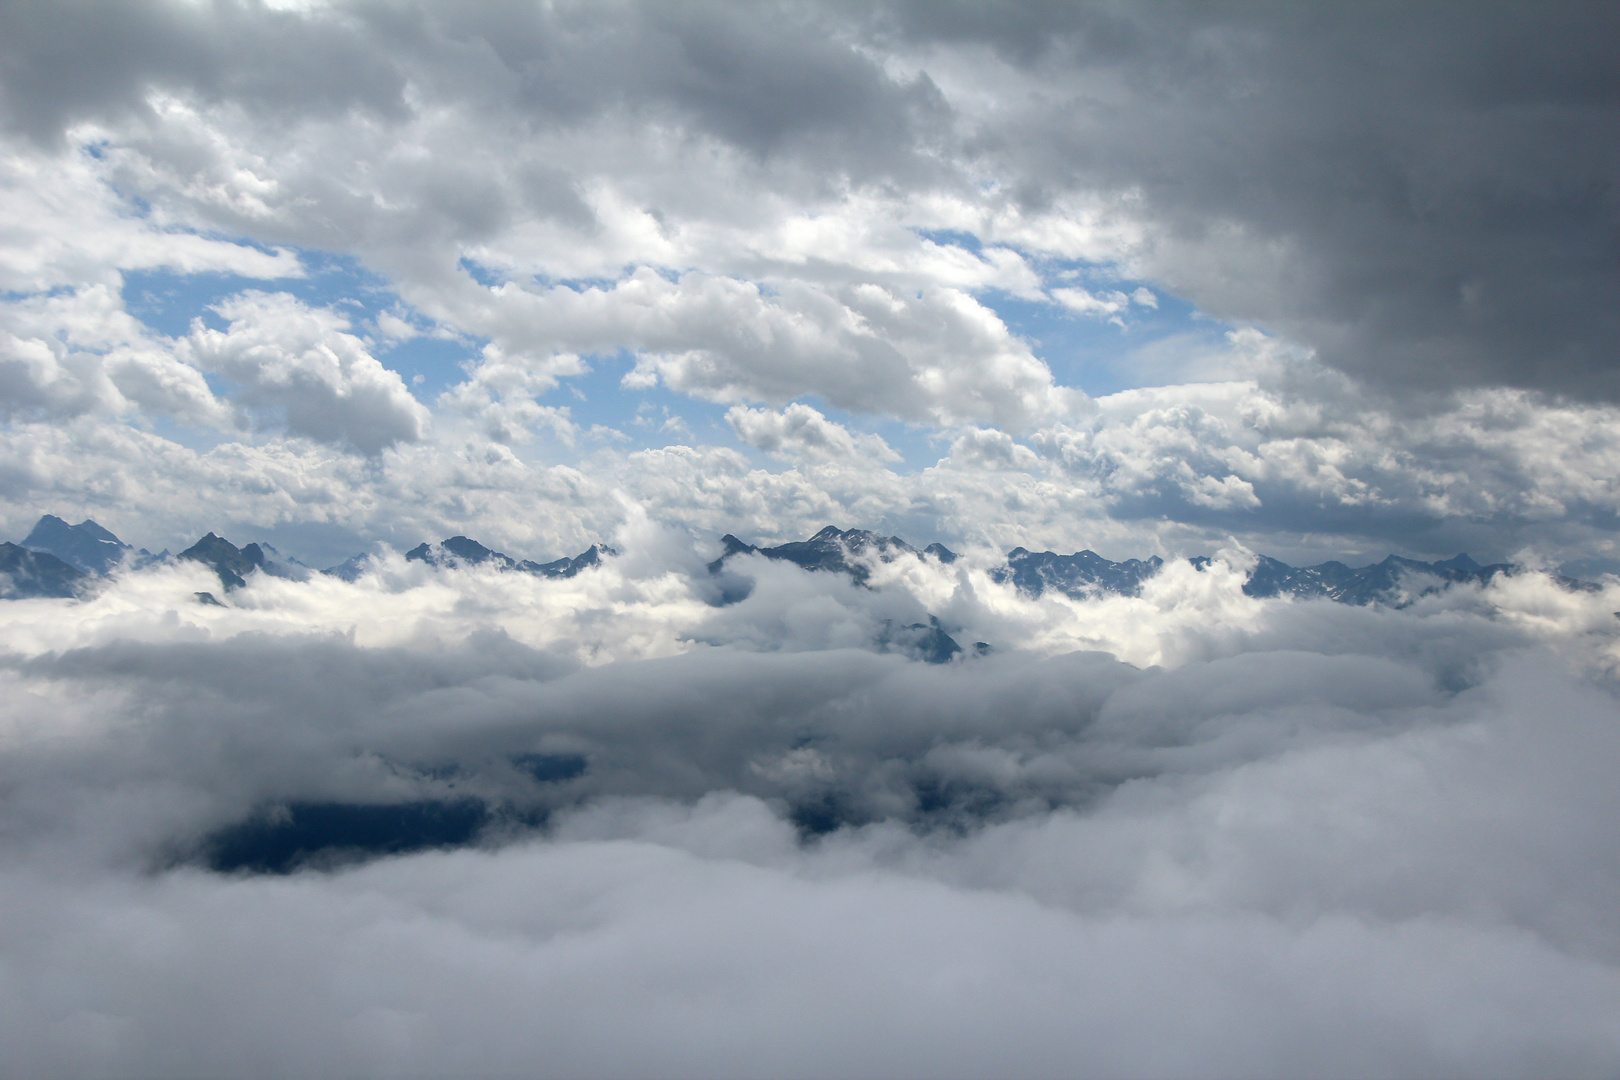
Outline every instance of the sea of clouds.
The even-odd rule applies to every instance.
[[[20,537],[46,508],[178,552],[206,529],[293,549],[321,566],[391,543],[360,580],[254,578],[229,594],[205,566],[176,561],[118,574],[81,599],[0,601],[0,1077],[410,1076],[749,1077],[1620,1076],[1619,579],[1584,593],[1533,570],[1370,607],[1245,596],[1250,560],[1474,555],[1591,576],[1620,568],[1620,424],[1614,5],[1247,5],[838,3],[68,2],[0,5],[0,535]],[[948,541],[964,558],[873,564],[868,583],[742,555],[711,575],[721,532],[780,542],[834,521]],[[1022,597],[990,576],[1010,545],[1168,559],[1138,597]],[[547,560],[607,536],[620,554],[570,580],[423,565],[397,552],[454,532]],[[474,824],[441,844],[334,844],[277,862],[262,848],[318,817],[381,826]],[[965,649],[943,665],[916,646],[934,617]],[[1234,539],[1205,572],[1181,561]]]
[[[722,606],[706,543],[636,518],[614,539],[623,554],[570,580],[426,566],[386,553],[361,580],[255,578],[229,594],[197,563],[123,572],[86,600],[0,603],[0,1042],[15,1076],[1120,1076],[1613,1075],[1620,1066],[1620,856],[1611,831],[1620,811],[1620,583],[1575,593],[1534,572],[1416,598],[1404,608],[1248,598],[1241,590],[1248,552],[1230,548],[1206,572],[1173,562],[1136,597],[1023,597],[991,580],[992,552],[872,564],[871,586],[745,555],[726,564],[752,591]],[[307,805],[467,804],[489,811],[473,842],[382,857],[315,859],[290,873],[223,872],[207,855],[223,831]],[[884,641],[933,613],[969,650],[950,664],[929,664]],[[535,760],[582,763],[549,776],[522,766]]]

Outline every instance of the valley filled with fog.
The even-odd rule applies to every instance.
[[[717,596],[711,544],[642,520],[613,538],[616,554],[568,579],[378,555],[355,581],[253,574],[228,592],[211,566],[184,560],[116,571],[81,598],[0,601],[0,876],[9,914],[0,933],[0,1034],[20,1074],[388,1073],[1022,1075],[1053,1075],[1080,1049],[1103,1075],[1602,1074],[1615,1062],[1620,940],[1613,902],[1620,866],[1608,833],[1620,803],[1609,766],[1620,747],[1620,586],[1575,589],[1531,570],[1370,605],[1245,595],[1250,552],[1166,565],[1133,595],[1030,593],[993,579],[994,552],[964,552],[952,564],[918,553],[849,552],[861,576],[738,554],[724,564],[746,596]],[[932,617],[962,640],[987,643],[937,663],[895,644],[893,629]]]

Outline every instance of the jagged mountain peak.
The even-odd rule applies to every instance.
[[[457,535],[434,544],[424,542],[406,553],[406,561],[419,561],[431,566],[442,567],[494,565],[498,570],[520,572],[555,578],[570,578],[587,568],[600,564],[603,556],[616,556],[618,551],[609,544],[595,542],[579,555],[561,558],[545,563],[514,559],[465,536]],[[337,567],[329,568],[325,573],[353,580],[362,573],[364,556],[356,556]]]
[[[840,529],[832,524],[824,527],[803,543],[842,543],[856,548],[871,545],[877,545],[881,547],[898,547],[907,550],[913,550],[909,544],[898,536],[885,536],[870,530],[854,528]]]
[[[728,532],[722,539],[723,554],[708,566],[712,573],[719,573],[727,559],[740,554],[760,554],[769,559],[787,561],[810,570],[848,573],[859,583],[864,584],[871,574],[868,567],[862,560],[850,561],[850,555],[864,556],[874,551],[879,561],[888,562],[904,554],[919,555],[916,549],[898,536],[884,536],[868,530],[854,529],[843,530],[829,524],[804,541],[792,541],[766,548],[748,544]],[[950,557],[954,561],[955,555],[942,548]]]
[[[1144,581],[1158,572],[1164,564],[1156,555],[1146,560],[1131,559],[1115,563],[1088,549],[1065,556],[1051,551],[1033,552],[1019,546],[1009,552],[1004,566],[991,571],[992,580],[1002,583],[1012,582],[1021,592],[1036,596],[1051,588],[1077,598],[1098,593],[1137,595]]]
[[[1334,559],[1310,566],[1297,566],[1260,554],[1244,582],[1244,592],[1255,597],[1323,598],[1348,603],[1407,603],[1414,597],[1454,583],[1484,582],[1517,569],[1506,563],[1482,565],[1465,553],[1430,562],[1393,554],[1358,568]],[[707,567],[712,575],[733,581],[720,591],[722,604],[747,596],[748,581],[722,573],[728,559],[745,553],[790,562],[807,569],[848,574],[856,584],[867,585],[874,560],[887,563],[905,555],[953,563],[959,556],[938,541],[919,551],[901,537],[828,524],[806,539],[760,548],[729,532],[721,537],[722,554]],[[11,586],[13,595],[75,595],[86,575],[102,574],[121,563],[133,548],[91,519],[72,526],[60,517],[44,513],[21,545],[7,545],[21,586]],[[1009,550],[1002,565],[989,571],[993,580],[1012,584],[1027,595],[1038,596],[1050,588],[1077,599],[1106,593],[1133,595],[1164,566],[1160,556],[1114,562],[1087,548],[1065,555],[1018,546]],[[542,563],[516,559],[460,534],[408,550],[405,559],[440,566],[496,566],[499,570],[569,578],[617,553],[611,546],[596,542],[579,554]],[[238,547],[211,530],[178,556],[214,567],[227,590],[242,587],[254,569],[280,577],[304,578],[311,569],[258,541]],[[360,554],[322,572],[351,582],[363,574],[371,557]],[[1588,583],[1557,577],[1567,588],[1597,588]],[[1208,556],[1188,560],[1199,570],[1212,565]]]
[[[1392,554],[1379,562],[1356,568],[1335,560],[1300,568],[1260,554],[1244,585],[1244,593],[1254,597],[1324,598],[1347,603],[1409,603],[1412,597],[1450,584],[1487,581],[1516,569],[1508,564],[1481,565],[1463,552],[1451,558],[1430,563]],[[1051,551],[1033,552],[1021,545],[1008,550],[1004,564],[989,571],[993,581],[1013,584],[1027,596],[1038,596],[1051,589],[1077,599],[1106,594],[1135,595],[1165,564],[1160,556],[1114,562],[1087,548],[1064,556]],[[743,552],[794,563],[810,570],[848,573],[857,584],[865,584],[871,574],[866,563],[845,557],[876,545],[882,562],[906,553],[918,556],[934,555],[947,564],[957,556],[936,542],[920,552],[898,537],[884,537],[862,529],[841,530],[829,524],[808,539],[760,548],[728,533],[722,539],[722,555],[709,565],[710,574],[721,575],[728,559]],[[748,584],[735,581],[721,590],[721,603],[732,602],[748,595]],[[1188,560],[1199,570],[1207,569],[1213,560],[1204,555]],[[1566,588],[1596,588],[1588,583],[1557,577]]]
[[[45,552],[87,574],[105,575],[123,561],[131,547],[95,521],[88,519],[74,526],[54,515],[44,514],[21,543],[22,547],[38,552]]]
[[[507,556],[463,535],[456,535],[445,539],[436,544],[423,543],[405,553],[407,561],[420,561],[433,566],[481,565],[492,562],[506,569],[511,569],[516,565],[516,561]]]
[[[177,558],[199,562],[212,567],[216,572],[227,591],[244,586],[248,574],[264,565],[264,553],[256,543],[251,543],[240,549],[230,542],[210,531],[190,547],[182,551]]]
[[[215,569],[227,591],[244,586],[249,574],[260,571],[273,577],[302,580],[310,575],[311,569],[295,559],[284,556],[268,543],[250,542],[240,548],[211,531],[177,557],[202,563]]]

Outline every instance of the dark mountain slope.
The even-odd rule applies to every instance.
[[[493,565],[499,570],[528,573],[549,578],[571,578],[586,569],[600,564],[603,557],[618,554],[609,545],[595,544],[577,556],[560,558],[546,563],[538,563],[528,560],[519,561],[464,536],[454,536],[435,544],[422,543],[405,554],[408,561],[421,561],[430,566],[447,567]],[[343,564],[327,569],[325,573],[353,580],[363,571],[364,556],[355,556]]]
[[[104,575],[120,564],[132,547],[92,520],[86,520],[77,525],[70,525],[62,519],[48,514],[41,517],[20,546],[38,552],[46,552],[87,574]]]
[[[41,597],[68,598],[75,596],[87,577],[84,572],[47,552],[35,551],[8,542],[0,544],[0,599],[21,599]]]
[[[1463,553],[1450,559],[1427,562],[1392,555],[1378,563],[1356,568],[1336,561],[1298,568],[1267,556],[1260,556],[1243,589],[1252,597],[1324,598],[1348,604],[1404,603],[1454,584],[1487,582],[1499,575],[1517,572],[1517,567],[1503,563],[1482,566]],[[791,562],[811,570],[848,573],[857,583],[866,584],[870,570],[855,557],[873,551],[885,563],[903,555],[931,556],[949,565],[957,555],[937,543],[920,553],[899,537],[885,537],[863,530],[842,531],[830,525],[807,540],[762,549],[728,533],[722,538],[723,552],[707,569],[724,584],[721,603],[746,597],[750,584],[727,572],[726,562],[738,554],[750,553]],[[1113,562],[1088,549],[1064,556],[1051,551],[1035,552],[1020,547],[1010,550],[1005,564],[990,571],[993,581],[1012,584],[1025,596],[1038,597],[1050,589],[1078,600],[1101,595],[1138,595],[1144,582],[1159,572],[1165,563],[1157,556]],[[1560,576],[1554,579],[1565,588],[1591,590],[1600,586]],[[1208,556],[1190,560],[1200,571],[1210,564]]]
[[[1036,553],[1020,547],[1008,552],[1007,565],[991,572],[991,578],[999,583],[1012,582],[1020,591],[1037,596],[1050,587],[1075,598],[1101,592],[1128,595],[1139,593],[1142,582],[1159,571],[1164,562],[1156,556],[1146,560],[1132,559],[1115,563],[1087,550],[1065,556],[1049,551]]]
[[[871,531],[854,529],[844,530],[828,525],[807,540],[790,542],[766,549],[747,544],[729,533],[721,539],[724,549],[720,557],[708,566],[712,573],[718,573],[727,559],[739,554],[753,553],[775,560],[788,561],[810,570],[849,573],[858,583],[865,584],[871,573],[860,557],[874,553],[879,562],[888,562],[903,555],[931,555],[946,563],[953,562],[957,556],[942,545],[933,544],[922,554],[898,536],[884,537]]]
[[[227,590],[241,587],[246,584],[245,578],[251,572],[264,566],[266,557],[257,543],[251,543],[240,549],[210,531],[194,545],[180,553],[179,558],[200,562],[213,568]]]

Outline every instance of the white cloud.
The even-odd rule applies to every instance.
[[[1004,432],[984,429],[973,429],[957,437],[951,444],[947,462],[953,467],[982,468],[996,470],[1008,469],[1035,472],[1039,466],[1039,460],[1034,451],[1016,442]]]
[[[759,449],[791,458],[800,456],[815,459],[840,459],[861,458],[873,461],[892,462],[900,460],[900,456],[878,435],[852,433],[842,425],[827,419],[820,411],[802,403],[794,403],[779,411],[734,406],[726,412],[726,420],[742,441]]]
[[[284,249],[269,251],[184,230],[165,229],[162,223],[136,213],[110,184],[111,166],[79,148],[56,155],[29,151],[9,143],[0,146],[0,287],[10,292],[37,292],[96,284],[116,289],[121,282],[120,271],[163,268],[180,273],[225,272],[262,280],[304,276],[297,256]],[[95,144],[107,134],[89,128],[75,133],[77,145]]]
[[[1062,305],[1072,311],[1088,317],[1099,318],[1120,326],[1125,325],[1123,316],[1133,303],[1140,307],[1157,308],[1157,296],[1143,286],[1128,294],[1118,289],[1095,293],[1079,286],[1053,288],[1050,295]]]
[[[343,528],[356,538],[327,553],[334,563],[373,537],[406,546],[454,533],[521,540],[553,555],[580,550],[622,519],[615,489],[665,522],[777,541],[804,537],[827,523],[875,527],[914,539],[1072,550],[1088,546],[1114,558],[1209,552],[1234,534],[1256,550],[1295,562],[1339,558],[1375,560],[1394,550],[1436,558],[1464,551],[1492,560],[1533,543],[1559,561],[1620,555],[1604,522],[1620,499],[1612,478],[1620,453],[1610,408],[1541,402],[1515,391],[1473,395],[1428,418],[1402,417],[1377,399],[1342,390],[1335,410],[1293,387],[1306,371],[1257,380],[1132,391],[1100,399],[1093,420],[1039,428],[1023,442],[991,427],[961,430],[938,466],[907,474],[879,453],[802,454],[765,469],[677,432],[670,446],[627,454],[594,437],[566,464],[526,459],[522,433],[553,426],[560,439],[575,438],[584,418],[528,396],[526,366],[517,365],[508,398],[493,383],[465,402],[477,425],[460,425],[442,412],[435,436],[389,449],[364,469],[322,445],[273,435],[256,445],[228,442],[203,450],[85,416],[75,422],[15,422],[0,438],[9,465],[0,471],[0,507],[14,535],[24,534],[41,512],[78,507],[138,544],[157,549],[237,521],[258,528],[306,522]],[[842,437],[803,412],[737,408],[743,431],[763,443],[792,437],[794,416],[842,450]]]
[[[332,310],[311,308],[288,294],[247,291],[216,306],[217,312],[230,323],[225,331],[211,329],[198,320],[180,347],[183,356],[201,369],[217,373],[236,385],[232,401],[260,413],[262,423],[281,424],[291,433],[374,453],[392,444],[422,439],[428,424],[428,411],[413,398],[400,376],[369,355],[362,340],[350,333],[347,318]]]
[[[95,413],[113,415],[138,410],[206,427],[229,424],[229,409],[215,398],[199,371],[175,358],[170,344],[128,315],[116,290],[105,285],[91,285],[72,291],[33,294],[0,305],[0,412],[27,417],[60,418]]]
[[[526,442],[536,427],[547,427],[563,444],[574,447],[579,427],[571,420],[569,407],[541,406],[536,399],[557,385],[558,376],[583,373],[588,368],[576,354],[555,354],[538,363],[508,357],[497,344],[486,345],[469,378],[441,395],[438,404],[443,408],[477,418],[488,437],[499,443]]]
[[[1052,289],[1052,296],[1066,307],[1081,314],[1094,317],[1114,319],[1129,306],[1130,297],[1116,290],[1098,295],[1078,286]]]
[[[775,404],[813,393],[842,408],[938,423],[983,420],[1020,428],[1077,412],[1087,404],[1082,392],[1054,384],[1049,368],[990,311],[972,297],[955,289],[934,289],[910,296],[873,284],[854,284],[835,289],[796,282],[773,294],[750,282],[692,272],[672,280],[647,267],[607,287],[522,289],[511,282],[492,291],[491,305],[500,305],[500,335],[539,355],[598,352],[629,346],[639,353],[636,369],[626,379],[631,387],[663,383],[670,388],[720,401],[762,401]],[[556,361],[541,360],[542,371]]]
[[[561,1075],[670,1068],[713,1076],[779,1061],[785,1075],[960,1070],[999,1075],[1204,1073],[1292,1075],[1329,1047],[1348,1073],[1519,1072],[1502,1064],[1598,1075],[1620,1058],[1610,1019],[1620,1000],[1610,902],[1620,875],[1604,825],[1616,813],[1613,594],[1569,594],[1533,576],[1395,611],[1247,598],[1227,568],[1173,567],[1138,598],[1025,600],[968,566],[914,560],[873,589],[779,563],[751,563],[755,592],[726,609],[701,599],[703,554],[644,522],[619,538],[627,554],[571,581],[427,567],[387,554],[362,582],[255,580],[221,608],[189,602],[209,571],[185,564],[127,575],[87,603],[16,601],[0,607],[0,791],[7,819],[0,875],[11,903],[0,941],[14,1006],[0,1014],[7,1049],[32,1072],[172,1073],[178,1054],[215,1072],[268,1064],[289,1075],[427,1067],[451,1075],[533,1066]],[[549,818],[546,830],[496,831],[485,845],[281,877],[216,875],[174,858],[212,830],[263,807],[312,800],[391,802],[468,793]],[[998,655],[938,668],[873,650],[882,623],[908,617],[925,606],[997,641]],[[510,763],[534,752],[581,755],[587,771],[561,785],[533,781]],[[788,809],[827,805],[844,827],[801,844]]]

